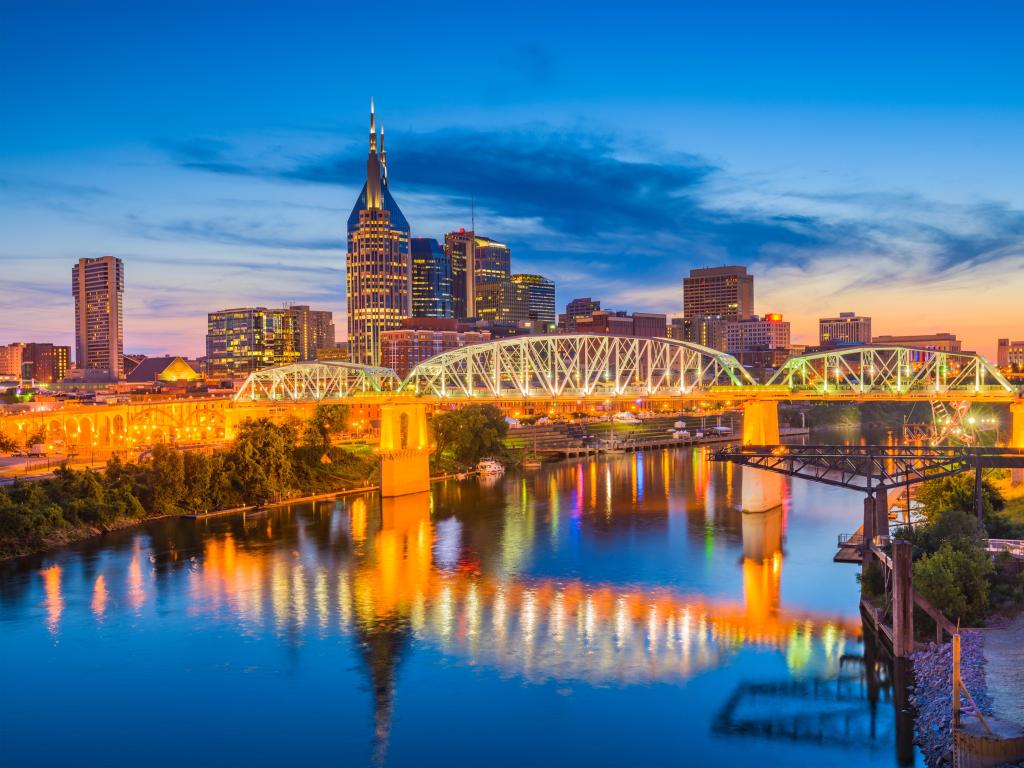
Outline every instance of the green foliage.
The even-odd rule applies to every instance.
[[[226,452],[212,455],[180,451],[168,445],[157,445],[140,464],[130,464],[113,457],[103,473],[60,468],[50,479],[19,483],[0,489],[0,557],[39,549],[62,530],[85,531],[141,518],[225,508],[285,498],[295,494],[321,493],[368,484],[376,473],[377,459],[371,452],[359,453],[330,445],[330,436],[344,428],[348,409],[327,405],[306,425],[276,424],[267,419],[246,422],[239,430],[236,440]],[[314,435],[313,445],[305,442],[308,435]]]
[[[438,458],[442,461],[448,460],[464,467],[471,466],[484,458],[503,458],[508,455],[503,441],[508,431],[508,425],[499,409],[492,405],[470,405],[457,410],[436,413],[432,420]]]
[[[857,574],[857,580],[861,583],[864,594],[868,597],[879,597],[885,592],[884,575],[878,562],[872,559],[862,574]]]
[[[975,513],[975,481],[972,471],[936,480],[925,481],[917,490],[916,499],[923,504],[925,513],[929,517],[943,511],[952,509],[970,513]],[[1003,509],[1005,500],[1000,491],[987,478],[983,482],[983,511],[988,514]]]
[[[935,552],[922,557],[914,565],[914,588],[927,598],[932,604],[954,622],[959,619],[964,625],[974,625],[984,618],[989,608],[990,576],[995,572],[991,561],[981,547],[968,545],[957,549],[952,543],[946,542]]]
[[[347,428],[349,416],[349,406],[344,404],[318,404],[313,415],[307,423],[303,432],[303,441],[305,445],[325,448],[330,445],[332,436],[344,432]]]

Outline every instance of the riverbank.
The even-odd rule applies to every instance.
[[[915,683],[911,700],[917,711],[915,742],[921,748],[929,768],[952,765],[952,647],[950,643],[940,644],[930,643],[927,648],[912,655]],[[984,631],[962,630],[961,635],[961,680],[984,715],[992,715],[992,698],[989,694],[986,679],[984,644]]]

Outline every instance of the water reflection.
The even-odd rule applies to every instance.
[[[378,760],[384,760],[392,734],[400,667],[419,648],[430,648],[460,664],[494,670],[536,685],[551,681],[603,687],[685,683],[696,675],[723,668],[748,651],[780,655],[792,681],[840,680],[851,651],[860,643],[861,626],[852,603],[826,612],[783,600],[788,526],[792,502],[788,488],[781,489],[782,505],[757,513],[740,511],[752,482],[729,465],[707,464],[699,451],[686,449],[566,463],[537,472],[481,482],[451,482],[435,485],[432,492],[390,500],[369,496],[279,510],[253,517],[218,518],[204,523],[160,520],[141,533],[114,534],[101,544],[87,543],[38,572],[42,584],[47,632],[61,636],[66,591],[88,594],[86,618],[108,626],[126,612],[142,619],[179,608],[198,627],[227,627],[248,638],[270,637],[293,650],[334,636],[353,640],[372,698],[373,740]],[[4,588],[0,608],[9,617],[16,615],[18,601]],[[748,690],[730,713],[736,717],[752,698]]]

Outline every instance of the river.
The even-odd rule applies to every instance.
[[[836,534],[857,528],[862,500],[854,493],[795,480],[786,484],[782,508],[754,515],[738,511],[744,487],[761,481],[757,472],[708,462],[698,447],[566,461],[504,476],[437,483],[429,494],[383,502],[373,494],[204,521],[161,520],[42,555],[0,564],[0,748],[3,766],[446,765],[920,765],[921,759],[897,724],[888,670],[863,643],[854,566],[833,564]]]

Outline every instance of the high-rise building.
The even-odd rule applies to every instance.
[[[936,333],[934,334],[902,335],[883,335],[873,337],[872,343],[877,345],[910,347],[928,350],[957,353],[962,352],[962,342],[952,333]]]
[[[565,313],[558,315],[558,330],[562,333],[573,333],[576,329],[576,319],[582,317],[586,317],[601,309],[600,301],[591,299],[590,297],[574,299],[567,303]]]
[[[997,366],[1002,369],[1007,369],[1011,368],[1017,371],[1024,370],[1024,341],[1012,341],[1008,338],[1002,338],[997,340]]]
[[[859,316],[852,312],[841,312],[838,317],[824,318],[819,319],[819,346],[824,347],[832,347],[852,345],[870,344],[872,339],[871,328],[871,318]]]
[[[490,340],[491,336],[490,331],[478,331],[451,318],[412,318],[404,321],[401,328],[382,332],[381,336],[382,354],[382,364],[396,371],[403,379],[415,365],[434,356],[453,349]]]
[[[335,327],[333,321],[333,312],[324,310],[313,310],[307,305],[290,305],[287,309],[295,317],[295,344],[300,360],[315,360],[317,356],[317,349],[333,347],[335,343]]]
[[[289,309],[270,309],[263,307],[249,307],[228,309],[209,313],[206,343],[206,357],[207,375],[211,378],[237,377],[265,368],[296,362],[299,358],[296,315]]]
[[[529,320],[529,308],[527,291],[520,286],[513,285],[509,279],[499,282],[493,282],[477,284],[475,302],[477,319],[501,323],[509,323],[524,322]]]
[[[32,380],[45,383],[56,383],[61,381],[67,374],[70,367],[70,347],[63,345],[55,345],[51,343],[27,343],[23,345],[22,366],[22,378],[26,380]]]
[[[506,283],[510,278],[511,268],[510,248],[505,244],[476,234],[474,246],[475,265],[474,270],[474,281],[476,286],[498,283]]]
[[[692,269],[683,282],[683,304],[684,318],[691,318],[699,316],[720,316],[730,320],[740,320],[754,316],[754,276],[747,273],[747,268],[742,266],[724,266],[711,268]]]
[[[454,318],[453,309],[452,269],[449,255],[434,238],[411,238],[412,279],[412,316],[428,318]]]
[[[726,351],[734,356],[744,365],[761,368],[776,368],[784,363],[790,354],[791,331],[789,322],[783,320],[783,315],[776,313],[770,313],[763,316],[729,321],[726,330]]]
[[[26,345],[22,343],[10,343],[12,344],[0,346],[0,375],[19,378],[18,379],[22,378],[22,370],[25,348]]]
[[[402,320],[411,316],[412,270],[409,248],[409,225],[391,194],[389,188],[382,126],[380,137],[380,155],[377,151],[378,142],[373,105],[371,101],[369,145],[367,164],[367,179],[348,219],[348,247],[346,267],[347,328],[351,360],[358,363],[376,365],[380,362],[380,331],[399,327]]]
[[[475,284],[473,251],[474,247],[473,232],[462,229],[445,234],[444,249],[449,258],[452,278],[452,310],[454,318],[462,320],[475,316],[474,292],[468,287]]]
[[[674,318],[668,330],[669,336],[682,341],[686,341],[722,351],[726,350],[726,331],[731,320],[720,316],[697,315],[693,317]]]
[[[113,256],[104,256],[97,258],[82,258],[72,269],[72,291],[75,302],[76,324],[76,364],[82,378],[100,381],[115,381],[123,377],[122,361],[123,349],[123,306],[124,274],[122,260]]]
[[[525,291],[525,301],[518,304],[525,303],[527,316],[514,319],[542,325],[546,331],[552,330],[556,322],[555,285],[553,281],[539,275],[519,273],[511,275],[510,280],[514,291]]]

